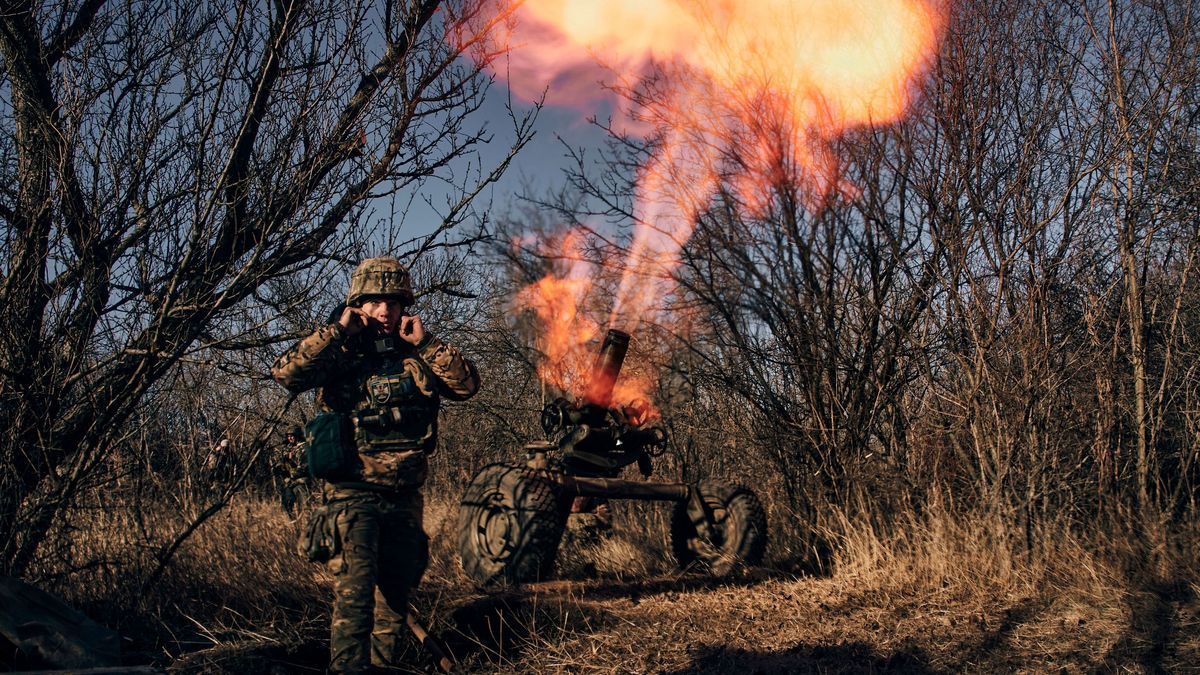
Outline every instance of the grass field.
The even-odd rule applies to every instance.
[[[1016,546],[1027,534],[1010,532],[1000,519],[965,519],[930,513],[887,538],[853,518],[836,521],[829,572],[820,576],[796,573],[787,528],[778,523],[765,566],[726,580],[676,573],[667,553],[664,517],[652,507],[619,505],[614,532],[596,542],[566,544],[560,553],[559,579],[489,594],[474,588],[460,570],[452,546],[455,505],[433,494],[427,507],[426,527],[433,539],[431,564],[415,601],[425,621],[447,643],[466,672],[612,672],[707,673],[1049,671],[1187,672],[1200,662],[1200,577],[1196,576],[1195,533],[1115,532],[1085,537],[1066,527],[1036,533],[1033,550]],[[174,524],[182,514],[144,508],[139,519],[121,508],[95,512],[92,526],[76,532],[76,556],[109,561],[57,579],[55,589],[90,615],[123,633],[127,662],[156,664],[181,673],[323,672],[326,657],[330,584],[324,568],[303,561],[294,548],[300,521],[291,520],[271,501],[246,495],[203,525],[183,546],[159,582],[143,590],[141,584],[152,565],[152,551],[134,545],[138,535]],[[413,643],[405,657],[413,671],[431,670],[433,662]]]

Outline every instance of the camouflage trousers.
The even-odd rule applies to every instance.
[[[279,490],[281,507],[289,517],[295,517],[297,509],[304,511],[304,505],[308,502],[311,492],[308,481],[302,478],[289,478],[282,479]]]
[[[367,673],[372,667],[393,665],[400,641],[406,631],[405,619],[410,591],[417,586],[428,562],[428,539],[422,528],[423,497],[415,490],[387,495],[339,489],[339,496],[329,505],[337,511],[332,520],[341,550],[329,560],[329,566],[335,578],[335,593],[331,632],[331,673]]]

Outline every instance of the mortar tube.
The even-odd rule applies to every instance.
[[[593,367],[589,384],[585,397],[586,402],[605,408],[610,407],[613,390],[627,352],[631,334],[615,329],[609,329]]]

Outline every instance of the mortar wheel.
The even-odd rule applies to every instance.
[[[558,504],[557,486],[541,474],[524,466],[504,464],[492,464],[481,469],[471,481],[461,502],[457,525],[457,542],[462,566],[468,577],[481,586],[523,583],[547,578],[553,566],[565,522],[564,515]]]
[[[711,537],[704,537],[699,534],[688,511],[688,502],[676,503],[671,522],[671,542],[673,554],[682,569],[706,570],[717,576],[724,576],[743,566],[761,564],[767,542],[767,523],[764,509],[757,497],[750,489],[715,479],[705,479],[697,485],[704,506]]]

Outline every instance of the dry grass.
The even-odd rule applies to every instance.
[[[999,516],[961,517],[933,508],[882,533],[875,518],[830,510],[821,529],[832,545],[832,574],[808,578],[765,568],[728,581],[675,574],[667,553],[665,507],[620,504],[615,528],[609,536],[564,544],[558,581],[485,594],[473,588],[459,568],[453,548],[454,502],[434,494],[427,505],[426,528],[432,537],[431,562],[416,605],[470,672],[834,672],[1015,671],[1180,670],[1200,661],[1200,578],[1196,574],[1196,532],[1143,532],[1134,544],[1129,529],[1106,533],[1098,526],[1081,535],[1065,524],[1043,525],[1031,538]],[[92,523],[76,532],[71,556],[75,563],[102,558],[109,562],[58,578],[57,589],[90,614],[124,633],[134,661],[168,664],[178,672],[319,672],[324,665],[330,589],[324,569],[302,561],[295,551],[296,526],[271,502],[244,496],[205,525],[182,547],[160,582],[142,594],[140,586],[153,561],[147,541],[160,541],[185,520],[163,507],[144,509],[140,520],[129,507],[92,512]],[[775,529],[769,560],[778,569],[798,544]],[[418,669],[429,668],[429,659],[413,645],[404,657]]]
[[[47,585],[94,618],[122,633],[125,638],[124,651],[129,662],[197,664],[202,671],[211,657],[236,651],[307,652],[306,646],[324,638],[328,628],[328,608],[331,598],[329,579],[322,568],[306,563],[296,552],[299,522],[288,518],[275,502],[242,495],[199,528],[180,548],[157,583],[146,586],[162,545],[196,515],[179,511],[169,504],[109,504],[105,509],[90,509],[75,518],[69,554],[43,562],[38,572],[54,581]]]
[[[1099,669],[1138,672],[1178,671],[1195,662],[1197,602],[1195,570],[1184,556],[1160,563],[1160,571],[1172,571],[1174,582],[1131,574],[1130,561],[1141,555],[1120,535],[1079,536],[1064,526],[1046,526],[1033,537],[1040,544],[1031,551],[1016,545],[1026,537],[998,517],[957,518],[934,510],[885,537],[866,517],[836,516],[825,534],[835,540],[833,574],[824,578],[798,577],[759,570],[739,579],[723,581],[661,574],[651,552],[644,569],[660,574],[551,582],[492,597],[466,595],[449,603],[454,608],[441,630],[467,632],[476,645],[467,662],[472,670],[499,672],[908,672],[947,671],[1090,672]],[[607,546],[566,553],[603,560]],[[611,546],[628,552],[631,543],[617,535]]]

